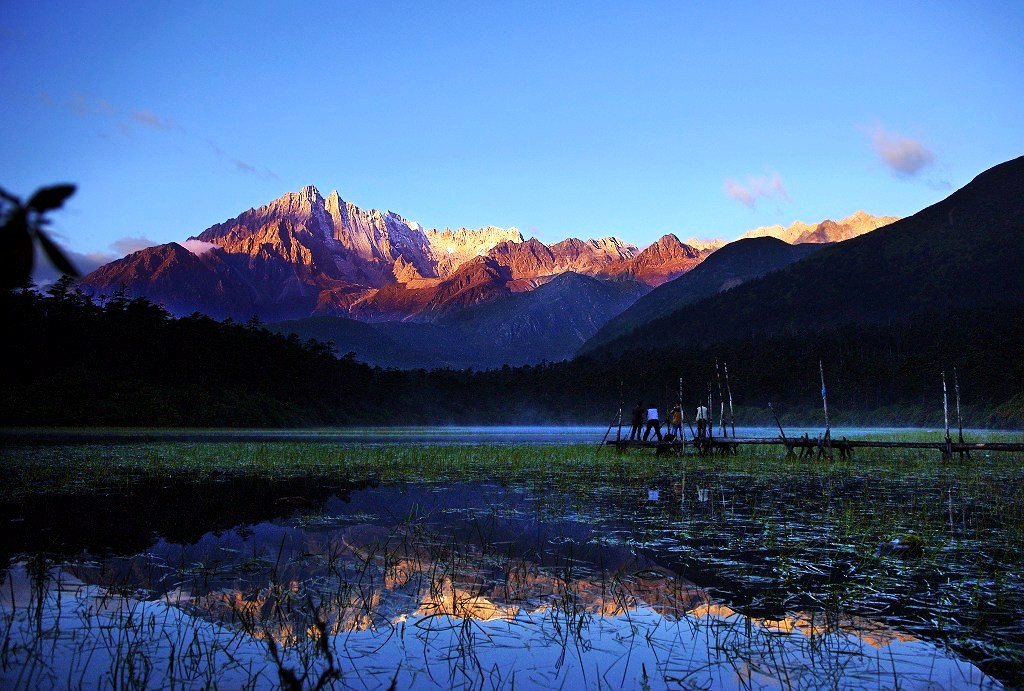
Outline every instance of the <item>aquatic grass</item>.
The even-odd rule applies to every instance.
[[[447,487],[458,483],[483,481],[520,489],[533,498],[532,515],[542,521],[572,521],[595,527],[595,540],[628,545],[653,559],[678,559],[679,568],[712,570],[717,578],[711,589],[741,613],[764,617],[812,606],[830,627],[849,613],[875,617],[1006,668],[1023,661],[1019,613],[1024,610],[1021,578],[1024,507],[1021,455],[1007,454],[943,461],[937,452],[864,450],[850,459],[790,460],[776,447],[744,448],[738,456],[656,456],[652,453],[620,454],[587,446],[345,447],[321,444],[275,443],[156,443],[137,446],[19,447],[4,450],[15,481],[4,486],[4,499],[17,500],[33,494],[101,492],[155,479],[201,484],[254,475],[269,482],[309,476],[325,483],[364,480],[383,485],[410,483]],[[469,545],[426,527],[419,512],[387,517],[392,524],[388,540],[367,546],[349,563],[338,544],[317,545],[311,558],[305,552],[248,554],[234,570],[269,573],[270,584],[229,605],[225,616],[253,637],[277,634],[290,646],[307,646],[296,680],[319,665],[317,625],[298,626],[298,616],[336,632],[372,621],[387,627],[372,599],[383,578],[409,583],[409,557],[421,550],[420,562],[430,562],[431,597],[459,612],[474,606],[471,575],[487,564],[503,572],[508,591],[529,578],[512,553],[487,539],[488,522],[498,519],[501,508],[466,514],[475,536]],[[545,565],[555,589],[551,634],[579,658],[594,620],[579,603],[575,561]],[[718,621],[714,632],[732,660],[751,660],[763,649],[774,655],[771,636],[755,644]],[[879,546],[894,535],[911,531],[923,538],[923,557],[907,561],[879,553]],[[453,658],[459,674],[482,673],[473,654],[476,628],[462,623]],[[320,559],[332,577],[330,583],[291,581],[303,558]],[[130,656],[116,673],[126,680],[145,676],[145,667],[130,660],[136,648],[131,637],[113,643]],[[200,583],[225,573],[224,566],[207,558],[181,570]],[[331,526],[313,510],[300,512],[295,524]],[[626,601],[630,596],[612,580],[607,586],[610,601]],[[659,501],[646,501],[651,489],[659,491]],[[827,639],[811,636],[811,644],[825,646]]]

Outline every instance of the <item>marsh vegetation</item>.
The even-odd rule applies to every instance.
[[[852,460],[798,461],[773,448],[749,448],[733,458],[597,453],[593,445],[529,446],[346,445],[284,442],[160,442],[9,445],[3,454],[7,480],[0,491],[0,519],[8,526],[0,633],[0,675],[7,686],[110,684],[123,687],[205,683],[300,686],[419,686],[500,687],[576,684],[598,687],[739,685],[896,686],[911,679],[956,685],[1024,684],[1024,470],[1019,453],[942,461],[935,452],[860,451]],[[920,552],[897,554],[885,546],[910,535]]]

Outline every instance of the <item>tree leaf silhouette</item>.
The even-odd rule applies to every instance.
[[[70,197],[74,193],[76,189],[75,185],[69,184],[60,184],[41,188],[34,193],[27,203],[27,207],[39,212],[43,212],[60,208],[66,199]]]
[[[80,275],[78,271],[67,258],[59,247],[44,234],[41,230],[37,228],[36,235],[42,248],[53,265],[62,272],[76,278]]]

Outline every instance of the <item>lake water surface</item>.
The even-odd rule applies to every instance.
[[[521,444],[554,445],[598,444],[604,439],[629,438],[630,425],[620,427],[574,426],[430,426],[275,429],[162,429],[90,429],[86,428],[3,430],[3,437],[14,441],[29,440],[58,443],[91,442],[134,443],[150,441],[282,441],[372,445],[442,445]],[[852,439],[884,435],[931,434],[940,442],[945,434],[938,428],[859,427],[853,428],[833,427],[831,432],[834,439],[846,436]],[[728,425],[726,436],[742,438],[779,437],[779,427],[736,427],[734,432]],[[786,427],[785,432],[789,439],[807,434],[813,439],[825,433],[823,427]],[[983,437],[993,431],[972,429],[964,431],[968,436]],[[719,427],[712,429],[714,436],[722,436]],[[683,430],[688,439],[692,437],[691,430]]]
[[[1007,464],[965,475],[954,467],[905,476],[865,464],[812,472],[810,465],[777,475],[696,459],[665,461],[653,471],[640,469],[655,456],[630,455],[591,471],[592,449],[608,429],[592,428],[434,428],[302,431],[278,441],[242,431],[214,443],[202,434],[110,447],[111,457],[196,447],[295,454],[295,441],[331,442],[344,449],[394,443],[396,453],[433,444],[577,443],[589,447],[566,472],[505,476],[484,463],[475,479],[383,482],[377,477],[264,478],[240,473],[199,481],[165,476],[107,483],[100,491],[49,491],[0,502],[0,523],[9,527],[1,547],[6,568],[0,592],[1,686],[26,689],[55,680],[98,678],[131,686],[176,675],[182,685],[278,686],[280,669],[356,688],[603,687],[985,687],[1024,683],[1024,587],[1015,535],[1006,519],[1022,511],[1022,469]],[[925,559],[886,555],[880,537],[910,526],[928,541]],[[37,459],[107,451],[94,437],[88,446],[31,445],[17,452]]]

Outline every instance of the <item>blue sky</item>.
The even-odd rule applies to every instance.
[[[940,199],[992,165],[1024,154],[1024,2],[760,3],[577,3],[163,2],[125,3],[0,0],[0,186],[22,196],[50,182],[74,182],[80,190],[54,218],[56,234],[85,266],[147,245],[179,240],[309,183],[368,209],[390,209],[427,227],[515,226],[543,241],[613,235],[643,247],[663,235],[733,238],[755,226],[843,217],[861,208],[873,214],[909,215]]]

